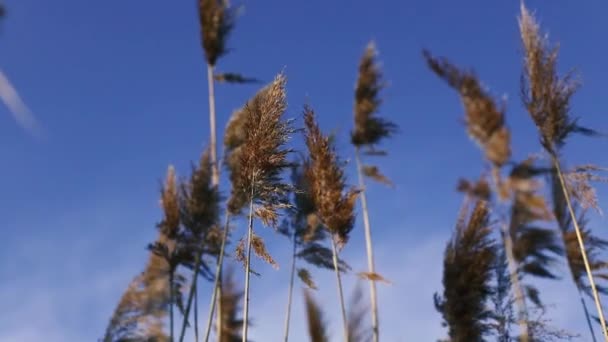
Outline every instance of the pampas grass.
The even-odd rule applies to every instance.
[[[585,233],[579,225],[578,218],[574,209],[569,188],[564,178],[559,157],[559,151],[564,145],[567,137],[574,133],[581,133],[587,135],[595,135],[594,131],[578,125],[576,120],[571,118],[569,105],[570,99],[577,89],[577,85],[572,79],[571,74],[561,78],[557,75],[556,64],[558,53],[557,48],[550,49],[545,38],[541,36],[538,24],[522,2],[519,20],[519,25],[524,51],[524,74],[522,80],[522,96],[524,104],[537,127],[541,138],[541,143],[545,150],[549,154],[562,190],[564,203],[570,216],[569,221],[572,225],[576,238],[592,296],[595,303],[604,337],[608,340],[608,333],[601,302],[595,281],[585,242]],[[568,253],[569,264],[572,265],[572,253]],[[562,234],[564,240],[567,244],[567,235]],[[563,226],[562,232],[568,232]],[[577,286],[581,285],[577,280]]]
[[[466,342],[483,341],[490,328],[489,320],[491,313],[486,303],[493,291],[490,283],[497,258],[495,242],[491,237],[492,229],[489,220],[489,210],[487,204],[484,200],[477,200],[471,211],[467,200],[463,206],[459,215],[455,231],[445,250],[444,257],[444,272],[443,277],[444,291],[443,296],[435,296],[436,307],[443,317],[449,329],[448,334],[452,342]]]
[[[283,182],[281,178],[282,172],[291,165],[286,161],[290,150],[284,147],[293,131],[290,121],[282,120],[286,107],[285,78],[284,74],[279,74],[272,83],[257,94],[243,109],[246,116],[244,127],[245,133],[239,156],[238,167],[233,170],[232,178],[233,182],[233,194],[229,202],[229,206],[233,211],[238,209],[237,203],[242,201],[244,195],[249,203],[247,239],[245,261],[245,287],[243,317],[246,323],[248,318],[250,297],[249,292],[251,253],[254,248],[257,255],[268,261],[272,260],[266,251],[262,240],[255,236],[253,228],[253,220],[256,216],[266,225],[277,226],[279,211],[290,207],[287,196],[291,191],[291,186]],[[242,342],[247,342],[247,324],[243,324]]]
[[[291,267],[285,323],[284,341],[288,341],[290,324],[293,289],[296,275],[309,288],[316,291],[317,287],[309,270],[304,267],[297,267],[297,261],[300,259],[310,265],[320,268],[333,269],[332,250],[322,245],[328,238],[327,232],[323,229],[316,212],[315,204],[311,196],[311,188],[305,173],[311,160],[304,159],[297,165],[292,166],[291,181],[295,188],[293,195],[293,209],[288,212],[289,216],[282,224],[279,231],[290,238],[292,243]],[[340,259],[338,260],[340,272],[344,272],[350,268],[346,262]]]
[[[460,189],[483,195],[480,199],[489,200],[494,199],[493,207],[501,223],[503,242],[511,274],[511,284],[519,310],[518,315],[522,341],[533,339],[528,324],[528,310],[526,304],[526,296],[536,305],[541,306],[538,290],[530,285],[521,285],[521,279],[524,274],[547,278],[557,278],[551,269],[556,259],[562,252],[554,231],[536,226],[544,221],[552,221],[552,215],[543,197],[538,194],[541,184],[535,179],[549,171],[535,165],[535,159],[531,158],[518,163],[511,162],[510,133],[505,123],[504,114],[505,109],[496,105],[491,96],[481,87],[473,72],[463,71],[445,60],[434,58],[425,50],[424,54],[430,68],[453,88],[459,92],[464,107],[468,134],[484,151],[485,157],[490,164],[494,187],[489,187],[483,179],[476,184],[464,181],[459,185]],[[501,173],[509,162],[512,166],[507,177],[503,177]],[[507,208],[506,203],[511,203]]]
[[[373,334],[373,342],[379,342],[379,328],[378,307],[376,289],[376,282],[372,279],[376,274],[369,214],[364,176],[386,184],[393,185],[388,178],[381,174],[377,166],[363,165],[361,159],[361,149],[365,148],[369,154],[377,154],[374,147],[383,140],[391,136],[396,131],[397,125],[377,115],[381,101],[378,94],[384,86],[381,71],[375,59],[377,52],[374,42],[370,42],[366,48],[359,65],[359,72],[355,90],[355,97],[354,116],[355,128],[351,135],[351,141],[355,147],[355,156],[359,185],[361,189],[360,198],[362,209],[368,268],[368,272],[370,283],[370,294]]]
[[[332,247],[334,270],[336,275],[338,294],[341,306],[344,334],[344,339],[348,342],[348,325],[338,259],[338,252],[347,242],[355,221],[354,208],[355,202],[359,191],[354,189],[347,190],[342,166],[328,138],[323,135],[315,119],[315,114],[309,106],[304,108],[304,118],[306,130],[305,139],[309,154],[310,162],[307,166],[305,173],[311,189],[312,198],[319,218],[324,227],[328,230],[332,237]]]

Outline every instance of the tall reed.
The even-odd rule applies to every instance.
[[[348,342],[348,325],[339,266],[338,252],[347,242],[355,221],[354,207],[359,191],[354,189],[346,190],[344,171],[339,159],[328,138],[323,135],[315,119],[315,114],[309,106],[304,108],[304,118],[306,131],[305,139],[309,154],[310,162],[307,166],[305,173],[311,189],[312,198],[320,221],[330,234],[334,268],[337,282],[337,288],[341,309],[343,324],[344,339]]]
[[[278,222],[279,211],[290,207],[288,200],[288,195],[293,188],[282,180],[282,172],[291,165],[287,160],[291,149],[284,147],[293,131],[291,127],[291,121],[282,119],[286,109],[285,75],[279,74],[272,83],[263,89],[251,99],[243,109],[245,115],[243,144],[240,148],[238,166],[232,173],[233,193],[228,205],[231,210],[235,210],[242,206],[244,197],[249,205],[247,237],[244,254],[245,270],[245,286],[243,316],[244,322],[243,326],[242,341],[247,342],[248,325],[244,323],[248,321],[250,298],[250,276],[251,254],[252,250],[259,256],[272,264],[273,261],[265,250],[263,240],[254,233],[253,225],[254,217],[259,218],[265,225],[276,227]]]
[[[537,193],[541,187],[537,177],[549,171],[536,166],[533,157],[518,163],[511,161],[510,133],[505,123],[504,114],[505,109],[497,106],[493,99],[481,86],[475,75],[471,72],[461,70],[444,59],[433,58],[426,50],[424,54],[430,68],[460,94],[465,111],[465,117],[468,134],[482,148],[491,167],[493,187],[483,179],[475,184],[465,181],[460,182],[460,189],[493,202],[492,207],[501,223],[503,243],[510,270],[510,279],[518,309],[518,316],[522,342],[532,339],[528,323],[528,310],[526,304],[526,297],[538,306],[542,306],[539,296],[538,290],[530,285],[523,285],[520,280],[524,274],[555,279],[556,276],[551,269],[557,255],[561,255],[563,251],[553,230],[537,226],[540,222],[552,220],[552,216],[543,197]],[[508,163],[512,165],[505,178],[501,174]]]
[[[234,9],[230,7],[227,0],[198,0],[198,13],[202,48],[205,54],[207,65],[208,97],[209,106],[210,152],[210,156],[212,167],[212,184],[219,188],[219,182],[220,166],[218,162],[217,154],[215,90],[215,82],[216,78],[215,71],[216,64],[219,58],[227,53],[227,39],[234,26],[235,13]],[[194,313],[195,317],[195,340],[198,341],[198,305],[196,300]],[[193,286],[195,293],[197,293],[196,284],[197,280],[195,275]],[[220,285],[215,291],[221,291]],[[217,306],[221,309],[221,303]],[[221,274],[217,275],[221,279]]]
[[[355,127],[351,135],[351,141],[355,148],[355,156],[359,186],[361,190],[360,197],[363,218],[368,268],[368,273],[370,281],[370,295],[372,319],[373,337],[374,342],[379,342],[379,328],[378,307],[375,281],[371,279],[376,278],[372,238],[367,200],[367,188],[365,184],[364,175],[385,183],[390,183],[386,177],[381,174],[376,166],[363,165],[361,160],[362,148],[367,149],[362,153],[374,155],[385,154],[375,150],[376,145],[393,134],[397,128],[395,124],[377,116],[381,101],[378,95],[384,86],[380,69],[375,60],[377,52],[374,43],[370,41],[359,64],[359,71],[355,91],[354,121]]]
[[[310,161],[303,158],[300,162],[292,167],[291,180],[295,188],[292,201],[294,209],[288,212],[289,216],[283,222],[279,231],[290,238],[292,243],[291,265],[284,333],[284,340],[288,342],[291,315],[292,299],[295,278],[296,274],[302,282],[310,289],[317,288],[310,271],[304,267],[297,267],[297,261],[300,259],[309,264],[320,268],[333,269],[332,251],[322,244],[328,239],[328,234],[322,227],[316,213],[316,209],[311,194],[310,186],[304,173]],[[342,272],[351,269],[345,261],[339,260],[339,268]]]
[[[578,125],[577,120],[570,117],[570,99],[576,90],[577,86],[572,79],[572,75],[568,75],[563,78],[557,75],[556,65],[558,54],[558,49],[549,47],[546,38],[541,36],[539,26],[522,1],[519,25],[524,51],[524,71],[522,79],[522,96],[524,104],[537,127],[541,138],[541,143],[547,153],[550,157],[560,186],[562,190],[564,203],[570,216],[569,220],[574,230],[590,288],[595,303],[604,338],[608,341],[608,332],[601,302],[593,274],[593,268],[589,260],[584,233],[579,224],[571,196],[571,192],[564,178],[560,158],[560,150],[563,146],[567,137],[573,133],[592,135],[593,131]],[[561,232],[568,233],[563,228]]]
[[[497,253],[495,242],[491,237],[492,229],[489,219],[489,211],[488,204],[483,200],[477,199],[472,211],[467,199],[460,212],[454,233],[445,250],[444,257],[443,285],[444,289],[443,296],[435,295],[435,305],[445,320],[449,329],[450,342],[468,342],[483,341],[485,336],[490,332],[490,324],[488,320],[492,315],[486,303],[493,291],[490,283],[497,258]]]

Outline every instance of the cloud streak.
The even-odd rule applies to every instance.
[[[25,130],[30,134],[36,138],[41,138],[43,135],[43,130],[37,119],[36,119],[31,111],[26,105],[15,88],[10,81],[4,72],[0,68],[0,98],[8,108],[16,122]]]

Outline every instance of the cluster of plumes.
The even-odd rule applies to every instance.
[[[355,128],[351,135],[351,141],[356,146],[366,146],[370,147],[379,143],[382,139],[390,137],[396,131],[397,127],[394,123],[377,116],[378,109],[381,103],[379,96],[380,91],[384,88],[384,84],[381,71],[376,62],[377,51],[374,43],[370,42],[367,47],[361,60],[359,66],[359,73],[355,90],[355,99],[354,114]]]
[[[306,129],[305,139],[311,160],[305,165],[305,175],[310,188],[310,193],[318,216],[321,222],[329,231],[338,245],[342,247],[348,240],[349,234],[353,227],[355,218],[354,207],[359,190],[354,189],[346,190],[345,178],[341,163],[328,138],[324,136],[315,120],[314,111],[309,107],[304,108],[304,118]]]
[[[164,321],[167,316],[167,309],[170,301],[169,294],[170,283],[167,275],[169,271],[169,266],[165,259],[155,254],[151,253],[146,267],[143,273],[139,275],[131,282],[121,298],[115,310],[104,335],[103,342],[135,340],[169,341],[169,337],[164,332]]]
[[[444,292],[442,297],[435,295],[435,304],[438,310],[442,315],[449,330],[450,340],[455,342],[476,341],[483,341],[486,334],[490,332],[490,324],[491,312],[486,305],[493,291],[491,281],[497,257],[497,252],[495,242],[491,237],[492,229],[489,223],[489,212],[486,201],[478,200],[470,213],[469,205],[465,204],[461,210],[455,231],[445,250],[444,261],[444,272],[443,276]]]
[[[217,224],[220,213],[219,201],[220,195],[216,187],[211,184],[211,165],[207,151],[202,156],[198,167],[193,167],[189,182],[178,185],[175,176],[175,170],[170,166],[166,183],[162,190],[161,201],[165,218],[158,225],[160,231],[166,238],[166,242],[157,241],[149,246],[150,250],[166,259],[173,271],[180,265],[190,269],[194,268],[198,257],[215,256],[219,253],[220,237],[219,228]],[[199,274],[208,279],[213,279],[213,272],[205,261],[201,259]]]
[[[429,66],[439,77],[443,79],[453,88],[459,92],[465,111],[465,120],[469,136],[481,146],[485,153],[486,158],[497,167],[501,167],[508,162],[511,155],[509,131],[505,124],[504,113],[504,107],[497,106],[494,100],[482,87],[478,79],[472,72],[464,71],[455,66],[445,59],[434,58],[428,51],[422,52]]]
[[[256,205],[255,214],[267,225],[276,226],[278,221],[278,211],[289,207],[288,196],[292,189],[290,185],[283,182],[281,176],[284,170],[291,165],[286,158],[292,150],[285,146],[290,136],[294,132],[291,121],[282,119],[286,109],[285,75],[279,74],[273,82],[258,92],[236,115],[228,124],[225,141],[227,159],[232,185],[232,193],[228,206],[231,213],[239,213],[252,198]]]
[[[549,47],[548,39],[541,34],[539,25],[522,2],[519,24],[521,38],[524,50],[524,70],[522,80],[522,99],[540,134],[542,147],[553,157],[553,163],[560,163],[559,158],[560,152],[570,134],[577,133],[588,135],[598,134],[591,129],[579,126],[570,114],[570,100],[578,87],[571,74],[560,77],[557,72],[558,47]],[[605,178],[596,173],[603,170],[593,165],[583,165],[563,174],[565,185],[560,182],[557,168],[551,172],[553,207],[553,214],[561,231],[566,257],[574,281],[579,289],[592,297],[591,289],[586,280],[586,271],[573,220],[576,219],[581,231],[582,239],[586,249],[590,267],[595,279],[606,279],[608,275],[606,271],[607,263],[600,258],[600,253],[608,247],[608,241],[594,236],[586,226],[585,211],[590,208],[600,211],[595,191],[590,182],[595,181],[605,182]],[[582,209],[574,219],[570,214],[564,192],[564,185],[572,198],[572,205],[575,210]],[[597,286],[598,292],[607,293],[608,289],[604,286]]]
[[[543,147],[550,153],[555,155],[565,142],[566,138],[572,133],[579,133],[587,135],[596,135],[595,131],[578,125],[576,120],[570,116],[570,99],[579,86],[572,78],[572,74],[568,74],[562,78],[557,74],[557,67],[558,49],[549,47],[546,37],[542,36],[535,18],[530,14],[522,2],[519,23],[521,38],[524,50],[524,71],[522,79],[522,98],[525,106],[539,130]]]
[[[327,231],[322,229],[322,225],[317,215],[315,204],[311,196],[311,189],[305,174],[306,165],[309,165],[310,160],[304,160],[296,165],[292,165],[291,180],[295,188],[292,198],[293,205],[293,209],[288,211],[289,215],[282,223],[278,231],[289,237],[295,245],[295,257],[303,260],[309,264],[318,267],[333,270],[332,250],[325,246],[323,243],[328,237]],[[312,289],[316,289],[311,273],[307,268],[300,267],[296,273],[302,282]],[[339,269],[343,272],[350,269],[349,265],[344,261],[339,258]]]
[[[539,194],[540,185],[538,177],[550,173],[551,169],[543,168],[536,165],[536,159],[530,158],[522,162],[513,164],[506,177],[502,177],[503,168],[511,161],[510,134],[504,120],[504,109],[499,109],[492,98],[481,88],[480,83],[472,72],[464,72],[444,59],[436,59],[425,50],[424,54],[431,69],[451,86],[458,91],[464,105],[468,134],[484,149],[486,159],[493,165],[492,174],[494,181],[494,188],[484,178],[477,182],[461,181],[458,188],[468,194],[489,202],[499,200],[510,204],[508,217],[503,219],[508,222],[507,231],[508,237],[512,243],[513,261],[517,270],[516,276],[521,278],[526,274],[546,278],[556,278],[553,267],[557,258],[563,254],[563,248],[554,230],[543,227],[543,222],[553,221],[553,216],[543,196]],[[521,288],[527,297],[538,306],[541,306],[538,290],[529,284]]]
[[[140,336],[153,338],[162,333],[162,319],[167,313],[167,308],[174,303],[183,312],[183,300],[182,295],[186,287],[186,278],[178,272],[179,265],[193,270],[198,256],[215,255],[219,252],[219,235],[217,229],[217,222],[220,210],[219,205],[220,197],[216,187],[211,185],[211,164],[206,151],[201,158],[199,166],[193,168],[189,182],[179,184],[173,166],[169,167],[166,179],[161,191],[160,203],[163,210],[163,218],[158,225],[159,235],[156,241],[147,247],[152,252],[145,271],[132,282],[119,303],[116,309],[105,338],[113,341],[121,338],[115,336]],[[200,275],[212,280],[213,274],[205,262],[200,262]],[[152,320],[155,322],[142,324],[146,320]]]
[[[227,52],[226,41],[234,25],[234,21],[235,13],[234,9],[229,7],[227,0],[199,0],[198,4],[199,12],[199,21],[201,33],[202,46],[205,52],[207,61],[209,65],[214,66],[219,58]]]
[[[220,342],[238,342],[242,341],[241,330],[243,326],[243,319],[238,317],[240,312],[241,312],[240,305],[243,295],[242,291],[237,290],[232,271],[229,270],[224,277],[222,283],[221,300],[222,314],[218,322],[220,335],[217,340]]]
[[[208,150],[205,150],[200,159],[198,166],[192,166],[190,180],[181,184],[180,191],[180,219],[183,231],[180,247],[184,250],[180,263],[192,270],[195,266],[197,254],[214,257],[219,254],[221,242],[221,233],[218,225],[219,217],[221,213],[220,206],[221,197],[218,188],[212,184],[212,166]],[[210,280],[214,276],[206,261],[201,260],[199,274]]]

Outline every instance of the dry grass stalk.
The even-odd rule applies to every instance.
[[[316,289],[316,285],[309,270],[303,267],[297,268],[297,260],[301,259],[311,265],[321,268],[333,269],[332,250],[322,245],[329,235],[322,228],[316,213],[315,204],[311,196],[311,192],[305,172],[310,161],[304,159],[292,167],[291,180],[295,188],[292,199],[293,205],[293,210],[288,211],[289,215],[280,226],[279,231],[290,238],[292,242],[292,257],[285,324],[284,340],[288,342],[290,324],[292,300],[295,275],[310,289]],[[342,272],[350,268],[343,260],[339,260],[339,267]]]
[[[235,14],[235,10],[229,6],[228,0],[198,0],[198,8],[201,44],[204,51],[207,63],[208,98],[209,104],[210,148],[210,154],[212,166],[212,184],[219,189],[219,181],[220,167],[217,156],[216,108],[215,101],[215,67],[217,60],[227,52],[227,39],[234,26]],[[216,275],[221,281],[221,273]],[[218,309],[221,315],[221,302]],[[220,291],[221,287],[217,287],[216,291]]]
[[[449,329],[450,341],[458,342],[473,341],[483,341],[485,336],[490,330],[489,320],[491,313],[487,307],[487,302],[493,290],[490,283],[495,265],[497,254],[495,242],[491,237],[492,228],[489,222],[489,211],[488,204],[483,200],[477,200],[473,210],[469,209],[468,200],[462,207],[453,237],[446,247],[444,259],[444,272],[443,276],[444,292],[442,297],[436,294],[435,299],[436,307],[443,317]]]
[[[218,257],[222,250],[218,225],[220,210],[219,206],[220,196],[218,189],[212,182],[213,174],[209,151],[205,150],[200,159],[198,166],[192,166],[192,173],[189,181],[181,185],[180,200],[181,221],[184,229],[182,234],[184,242],[181,263],[193,271],[192,285],[189,292],[184,312],[186,318],[188,318],[193,302],[195,306],[194,310],[195,330],[197,336],[198,325],[197,302],[196,304],[198,276],[201,275],[210,281],[215,277],[204,258],[207,256]],[[181,324],[180,341],[184,338],[187,319]]]
[[[309,290],[304,290],[304,296],[305,300],[307,317],[308,325],[308,330],[311,342],[328,342],[329,340],[327,329],[323,313],[320,307],[314,300]]]
[[[234,212],[239,212],[245,195],[249,205],[245,279],[245,300],[243,312],[244,320],[247,321],[249,308],[249,288],[251,252],[254,248],[265,260],[273,260],[261,247],[261,240],[255,240],[253,228],[253,219],[255,215],[266,224],[275,227],[278,222],[278,211],[289,207],[288,196],[292,187],[282,181],[281,174],[290,164],[286,159],[291,150],[284,147],[293,131],[290,121],[282,120],[286,107],[285,78],[283,74],[279,74],[271,84],[263,89],[251,99],[243,109],[245,117],[244,128],[244,138],[239,153],[238,167],[232,169],[233,192],[229,204],[229,209]],[[242,339],[246,342],[247,338],[248,327],[244,323]]]
[[[492,98],[482,89],[479,82],[472,72],[464,72],[444,59],[436,59],[425,50],[424,54],[431,69],[451,86],[459,92],[464,106],[468,134],[484,149],[486,158],[492,164],[492,175],[495,185],[489,188],[482,182],[476,184],[460,181],[459,188],[470,193],[477,192],[485,199],[497,198],[501,201],[495,205],[499,213],[506,207],[504,203],[510,203],[510,213],[501,213],[503,242],[511,274],[511,282],[519,313],[519,323],[522,333],[521,337],[525,342],[532,338],[528,325],[526,297],[539,306],[538,290],[528,285],[524,287],[520,282],[520,277],[526,274],[543,277],[555,278],[550,269],[555,255],[561,254],[561,249],[557,243],[553,231],[535,226],[539,221],[549,221],[552,217],[543,197],[537,194],[539,184],[535,177],[547,173],[547,170],[535,166],[533,158],[520,163],[515,163],[506,179],[501,176],[501,171],[511,158],[510,135],[504,119],[504,109],[499,109]]]
[[[580,133],[586,135],[596,135],[595,131],[578,125],[576,119],[572,119],[570,115],[570,100],[578,86],[572,79],[573,75],[569,74],[562,78],[558,75],[556,65],[558,54],[558,48],[550,48],[546,38],[541,36],[539,25],[522,2],[519,23],[521,38],[524,49],[524,74],[522,80],[522,99],[541,136],[541,143],[550,156],[563,193],[563,198],[567,207],[577,240],[590,287],[595,303],[604,337],[608,340],[608,333],[603,311],[585,244],[585,236],[579,225],[571,198],[571,191],[562,171],[559,156],[560,150],[564,145],[567,137],[573,133]],[[591,193],[587,188],[584,193]]]
[[[312,198],[320,221],[332,236],[332,249],[334,269],[336,275],[338,294],[340,300],[344,332],[344,338],[348,339],[348,327],[338,259],[338,251],[348,240],[349,234],[353,227],[355,218],[354,207],[359,190],[351,189],[346,191],[345,178],[342,166],[328,138],[324,136],[316,123],[314,113],[310,107],[304,107],[304,118],[306,129],[305,139],[311,161],[307,165],[305,173],[310,186]]]
[[[362,208],[368,267],[368,273],[376,275],[371,230],[364,177],[365,176],[377,181],[391,186],[392,182],[380,172],[377,166],[361,164],[360,148],[365,147],[374,152],[374,146],[392,135],[398,129],[395,124],[377,115],[381,101],[379,94],[384,86],[382,74],[376,59],[377,52],[374,43],[370,41],[359,64],[359,71],[355,91],[354,121],[355,127],[351,137],[351,141],[355,147],[355,153],[359,183],[361,190],[360,198]],[[375,281],[370,278],[370,296],[372,315],[373,338],[374,342],[379,342],[379,328],[378,307]]]

